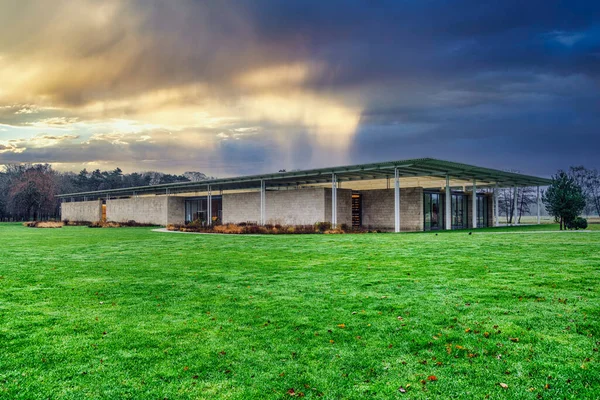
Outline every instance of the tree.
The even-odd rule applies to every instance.
[[[563,171],[559,169],[558,174],[552,177],[552,183],[548,188],[543,195],[543,201],[549,214],[553,216],[560,224],[560,229],[566,228],[584,209],[586,204],[585,198],[581,188],[576,182],[574,178]]]
[[[14,177],[9,192],[9,204],[12,214],[22,218],[39,220],[44,216],[49,216],[55,213],[56,209],[56,181],[54,172],[49,164],[24,165],[19,174]]]
[[[513,220],[519,223],[521,222],[521,217],[530,213],[532,205],[536,204],[537,196],[535,189],[531,187],[524,187],[520,188],[517,188],[516,192],[517,200],[517,209],[514,208],[515,188],[507,188],[499,189],[498,193],[499,211],[499,215],[505,215],[507,224],[512,224]]]
[[[600,215],[600,175],[597,169],[588,169],[583,166],[572,166],[569,170],[569,174],[582,189],[583,194],[586,199],[587,206],[585,210],[587,214],[591,214],[595,212],[596,214]]]

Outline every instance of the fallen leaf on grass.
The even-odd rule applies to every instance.
[[[428,376],[427,380],[432,381],[437,381],[438,379],[435,375],[431,375],[429,376]]]
[[[505,383],[499,383],[499,384],[503,389],[507,389],[508,387],[509,386]]]
[[[509,340],[516,343],[520,341],[519,340],[518,338],[509,338]]]

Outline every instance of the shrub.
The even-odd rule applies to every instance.
[[[232,224],[207,226],[198,221],[194,221],[185,225],[175,224],[169,224],[166,229],[173,231],[204,233],[239,234],[314,234],[318,233],[327,234],[340,234],[348,232],[355,233],[361,233],[376,232],[359,228],[355,229],[345,225],[335,229],[331,228],[331,223],[327,222],[323,222],[313,225],[293,225],[267,224],[263,226],[248,222]],[[114,227],[116,223],[96,223],[93,227]]]
[[[87,221],[75,221],[65,220],[64,223],[65,226],[88,226],[92,224],[91,222]]]
[[[64,226],[64,222],[49,221],[31,221],[23,223],[24,226],[34,228],[61,228]]]
[[[97,221],[92,223],[87,226],[93,228],[110,228],[133,227],[147,227],[156,226],[153,224],[139,223],[133,220],[130,220],[126,222],[104,221]]]
[[[322,233],[326,231],[331,229],[332,225],[331,226],[331,222],[317,222],[315,225],[315,229],[320,232]]]
[[[574,229],[587,229],[588,225],[587,219],[580,217],[578,217],[573,221]]]

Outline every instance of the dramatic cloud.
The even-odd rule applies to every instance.
[[[548,175],[557,168],[580,163],[600,168],[596,154],[600,139],[597,129],[600,122],[600,5],[590,1],[555,3],[532,1],[479,2],[474,0],[414,2],[224,0],[219,2],[140,0],[20,1],[0,0],[0,162],[51,162],[66,170],[90,165],[131,170],[160,169],[171,172],[198,169],[210,175],[228,175],[359,162],[429,156]]]

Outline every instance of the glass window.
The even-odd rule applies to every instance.
[[[186,223],[198,221],[205,225],[208,221],[208,202],[207,197],[200,197],[198,198],[194,198],[186,199],[185,204],[185,219]],[[220,223],[222,219],[222,196],[212,196],[212,213],[211,218],[213,223]]]
[[[467,216],[467,211],[466,202],[467,200],[465,194],[452,194],[452,202],[451,206],[452,220],[452,229],[462,229],[466,228]]]
[[[477,195],[477,227],[481,228],[482,227],[488,227],[487,221],[488,209],[488,205],[487,196],[483,195]]]
[[[443,229],[444,225],[444,205],[443,196],[439,193],[429,193],[425,192],[424,195],[424,230],[434,230]]]

